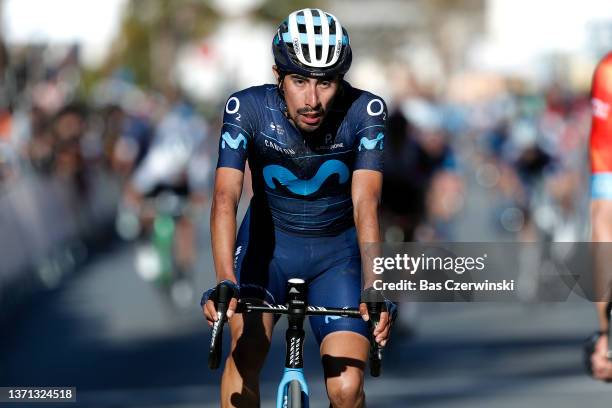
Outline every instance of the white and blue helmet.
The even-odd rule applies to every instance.
[[[276,66],[283,73],[295,73],[309,77],[332,77],[338,75],[344,75],[351,66],[352,56],[348,34],[336,17],[320,9],[311,9],[307,8],[293,12],[281,23],[273,40],[272,48]]]

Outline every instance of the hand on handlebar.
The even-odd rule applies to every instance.
[[[367,287],[362,294],[362,299],[364,302],[360,303],[359,311],[364,321],[368,322],[373,317],[373,329],[372,334],[373,338],[380,347],[384,347],[387,343],[390,333],[391,327],[397,315],[397,305],[385,298],[382,292],[378,291],[371,287]],[[373,312],[375,316],[370,316]]]
[[[223,318],[231,319],[235,312],[238,302],[239,292],[239,288],[237,284],[229,280],[225,280],[218,283],[215,287],[211,288],[204,292],[201,301],[202,311],[210,328],[218,320],[221,315],[219,312],[223,313]],[[224,286],[223,291],[220,287]]]
[[[609,360],[608,355],[608,335],[601,335],[595,345],[595,349],[591,357],[593,377],[606,382],[612,381],[612,361]]]
[[[203,313],[207,321],[209,327],[212,327],[213,323],[218,320],[218,316],[216,308],[214,303],[212,300],[208,300],[203,307]],[[237,304],[237,300],[238,299],[234,298],[230,301],[226,317],[229,321],[234,314]]]
[[[381,347],[385,346],[387,342],[389,337],[392,324],[392,320],[388,311],[382,311],[378,322],[375,327],[373,333],[374,338]],[[359,309],[363,319],[366,322],[370,320],[370,316],[369,316],[366,303],[361,303]]]

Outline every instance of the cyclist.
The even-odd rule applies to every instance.
[[[194,221],[198,208],[202,208],[207,198],[207,186],[204,181],[207,177],[208,166],[202,164],[203,148],[208,126],[199,116],[191,105],[181,98],[177,96],[172,106],[156,127],[151,146],[127,183],[124,195],[124,206],[133,211],[140,212],[145,224],[153,218],[152,209],[143,208],[143,203],[146,198],[154,198],[163,193],[170,193],[187,202],[186,211],[177,219],[174,247],[176,267],[173,273],[172,299],[176,305],[184,307],[193,301],[192,272],[196,256],[196,227]],[[146,270],[139,273],[146,274]]]
[[[607,242],[612,242],[612,51],[600,63],[595,72],[592,85],[592,125],[590,139],[590,155],[592,175],[591,186],[591,205],[592,241]],[[600,330],[598,339],[595,345],[595,350],[591,357],[593,376],[598,379],[606,381],[612,380],[612,364],[607,355],[609,339],[607,335],[609,323],[606,310],[607,302],[598,302],[597,306]],[[596,253],[599,257],[596,267],[605,264],[600,261],[603,248],[595,248],[602,250]],[[600,287],[607,288],[608,284],[603,280],[598,281]],[[600,268],[598,272],[605,274]]]
[[[334,407],[359,407],[364,405],[363,377],[369,346],[366,307],[360,303],[362,258],[364,243],[380,242],[378,211],[382,182],[382,159],[387,111],[384,101],[376,95],[351,87],[343,78],[350,66],[352,57],[348,34],[335,16],[318,9],[303,9],[292,13],[279,26],[272,43],[276,84],[253,87],[236,93],[227,100],[221,134],[211,217],[212,246],[217,280],[234,282],[241,297],[257,298],[272,303],[284,303],[286,281],[293,277],[305,279],[308,285],[308,303],[333,307],[360,307],[365,320],[324,316],[310,317],[310,323],[320,348],[328,397]],[[259,373],[270,345],[274,321],[272,315],[234,315],[229,321],[232,341],[221,384],[222,406],[259,406]],[[236,210],[242,191],[245,163],[249,159],[254,195],[236,238]],[[389,312],[383,312],[374,336],[383,347],[388,339],[390,327]],[[211,296],[213,289],[205,292],[202,301],[204,314],[211,325],[217,316]],[[235,298],[230,305],[229,317],[237,304]]]

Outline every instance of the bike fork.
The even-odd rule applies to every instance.
[[[285,368],[284,371],[283,376],[279,384],[277,395],[277,401],[276,408],[286,408],[290,405],[289,398],[289,387],[293,381],[297,381],[300,385],[302,397],[302,408],[309,408],[309,393],[308,386],[305,379],[302,368]]]
[[[289,281],[289,292],[288,307],[291,312],[288,317],[288,328],[286,332],[286,355],[284,372],[278,388],[277,399],[277,408],[309,408],[309,390],[303,372],[303,347],[305,335],[303,328],[306,306],[306,286],[303,280],[293,279]]]

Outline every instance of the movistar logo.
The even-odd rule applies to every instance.
[[[244,149],[246,149],[247,144],[247,140],[245,136],[240,133],[235,137],[237,138],[232,138],[228,132],[224,132],[222,136],[222,148],[225,149],[226,147],[226,143],[231,148],[235,150],[239,148],[241,144]]]
[[[337,316],[327,315],[326,314],[324,322],[325,324],[329,324],[331,320],[336,320],[341,318],[341,316]]]
[[[380,141],[380,148],[382,151],[383,147],[383,143],[384,135],[381,131],[376,137],[376,138],[371,140],[365,137],[362,137],[359,145],[358,150],[361,151],[363,147],[368,150],[373,150]]]
[[[305,196],[315,193],[330,176],[338,174],[340,184],[347,182],[349,178],[349,169],[345,164],[337,160],[328,160],[322,164],[315,175],[310,180],[304,180],[300,179],[289,170],[279,165],[268,165],[263,170],[264,179],[269,188],[275,189],[276,187],[274,180],[284,186],[290,191],[295,194]]]

